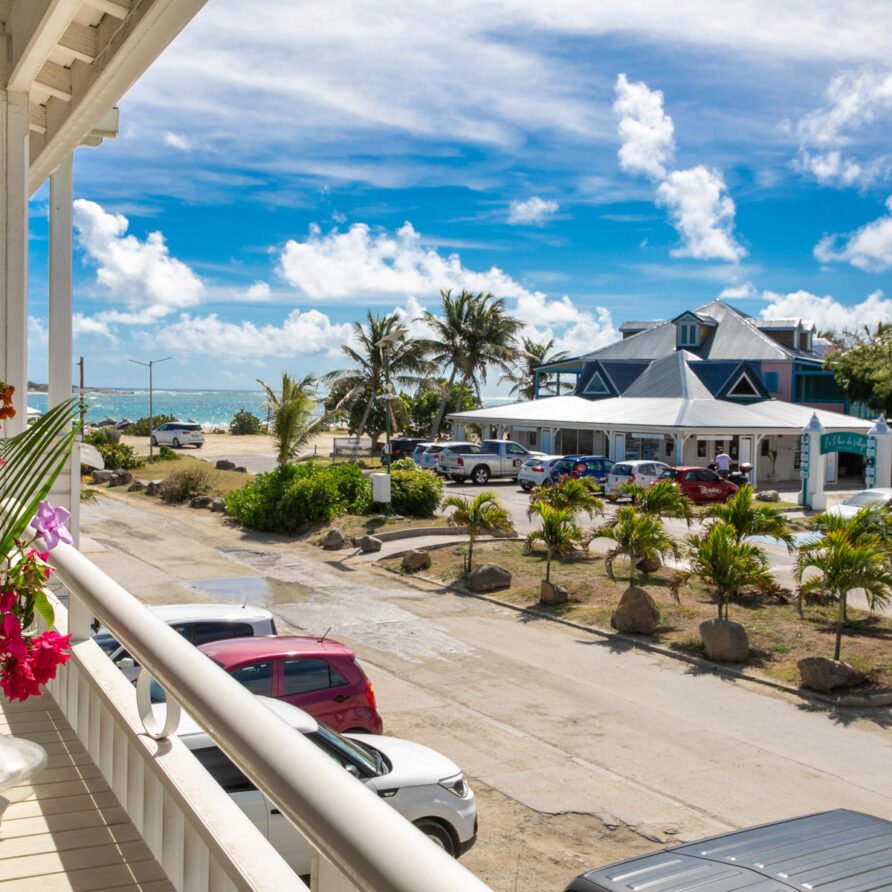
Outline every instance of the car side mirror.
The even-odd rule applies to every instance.
[[[135,668],[136,664],[135,660],[131,657],[122,657],[116,664],[119,669],[123,671]]]
[[[361,776],[359,770],[356,765],[349,763],[345,765],[346,772],[357,779]]]

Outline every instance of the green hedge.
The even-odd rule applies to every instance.
[[[393,510],[400,515],[416,517],[427,517],[433,515],[441,502],[443,491],[443,483],[440,477],[433,472],[416,468],[410,469],[396,468],[397,462],[391,472],[391,497]]]
[[[256,415],[244,409],[242,409],[235,413],[229,428],[231,434],[236,435],[255,435],[259,433],[261,429],[261,421]]]
[[[123,429],[125,434],[135,436],[149,436],[150,432],[149,418],[142,418]],[[152,430],[156,429],[162,424],[178,420],[177,416],[166,414],[153,415],[152,422]]]
[[[118,442],[119,432],[112,430],[98,430],[85,435],[84,441],[96,447],[103,459],[105,470],[116,470],[121,469],[130,470],[142,467],[144,463],[136,454],[132,447]]]

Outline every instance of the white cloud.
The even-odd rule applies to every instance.
[[[333,323],[328,316],[316,310],[301,311],[295,308],[280,325],[257,325],[251,321],[229,322],[220,319],[216,314],[200,317],[183,314],[178,321],[162,327],[157,334],[158,342],[176,343],[179,350],[183,352],[224,356],[231,361],[252,361],[272,358],[297,359],[311,355],[336,356],[351,336],[352,326],[348,323]]]
[[[770,304],[759,313],[764,319],[783,318],[800,318],[813,321],[819,331],[833,331],[838,332],[860,330],[865,326],[873,328],[880,322],[892,323],[892,300],[885,299],[881,291],[876,291],[860,304],[844,306],[831,296],[820,297],[804,290],[800,290],[786,294],[765,291],[763,297]]]
[[[673,224],[683,239],[683,246],[672,251],[673,256],[724,260],[737,263],[747,252],[733,239],[735,208],[733,200],[727,195],[721,173],[701,165],[691,169],[674,171],[657,187],[657,202],[668,207]]]
[[[73,314],[73,332],[75,337],[94,335],[103,337],[112,342],[116,342],[117,339],[111,327],[110,320],[102,318],[102,313],[95,316],[86,316],[80,313]]]
[[[245,291],[245,299],[251,302],[263,302],[269,300],[271,293],[271,289],[269,284],[263,281],[256,281]]]
[[[746,282],[745,283],[726,287],[719,294],[719,299],[754,299],[759,296],[758,290],[752,282]]]
[[[622,144],[619,151],[620,166],[624,171],[635,174],[644,174],[655,179],[662,179],[666,174],[666,164],[671,162],[674,151],[674,128],[672,120],[663,110],[663,95],[661,91],[652,91],[642,82],[630,83],[622,72],[618,77],[615,88],[616,97],[613,108],[615,114],[621,117],[618,129]]]
[[[188,152],[192,150],[193,146],[191,140],[183,134],[166,131],[163,135],[163,143],[168,146],[184,152]]]
[[[365,223],[356,223],[343,233],[335,229],[325,234],[314,224],[305,241],[288,240],[280,255],[279,272],[286,281],[311,299],[324,301],[404,299],[410,295],[419,296],[438,295],[441,289],[468,290],[474,292],[492,292],[496,297],[512,298],[530,292],[496,266],[482,273],[464,268],[458,253],[442,256],[436,249],[426,246],[411,223],[407,222],[393,234],[383,231],[374,231]]]
[[[544,294],[537,292],[518,299],[515,315],[525,323],[523,334],[537,341],[555,340],[555,351],[565,350],[572,356],[583,354],[619,340],[619,334],[615,327],[609,310],[599,306],[593,311],[579,308],[566,295],[558,300],[548,300]]]
[[[858,133],[877,121],[892,116],[892,71],[862,70],[843,73],[832,79],[826,91],[828,105],[803,117],[795,128],[801,144],[795,165],[801,171],[811,175],[822,184],[865,185],[889,172],[889,158],[883,155],[864,162],[844,156],[841,150],[852,145]]]
[[[91,201],[79,199],[74,202],[74,223],[78,242],[86,253],[97,265],[97,282],[107,293],[107,299],[127,309],[123,312],[114,311],[108,315],[108,320],[128,324],[148,324],[164,317],[173,311],[192,306],[200,302],[203,290],[202,282],[188,266],[170,255],[163,234],[159,232],[150,233],[144,242],[127,233],[128,221],[123,215],[107,213],[101,206]]]
[[[559,208],[558,202],[551,200],[544,200],[537,196],[533,196],[525,201],[511,201],[507,221],[510,225],[543,225],[547,217],[551,216],[557,212]]]
[[[46,320],[41,318],[35,317],[29,315],[28,320],[28,336],[29,346],[34,346],[47,347],[49,343],[49,338]]]
[[[823,263],[837,262],[842,261],[869,272],[881,272],[892,266],[892,195],[885,202],[890,214],[868,223],[850,235],[827,235],[814,248],[814,256]]]

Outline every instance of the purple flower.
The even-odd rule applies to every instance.
[[[39,503],[37,513],[30,523],[44,541],[48,549],[52,550],[61,541],[69,544],[73,543],[72,536],[65,526],[70,517],[70,513],[65,507],[53,507],[48,501],[44,500]]]

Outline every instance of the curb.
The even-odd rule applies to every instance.
[[[656,653],[694,666],[717,675],[745,680],[795,696],[803,700],[839,708],[880,708],[892,705],[892,692],[882,692],[864,695],[839,695],[835,697],[759,676],[718,663],[685,654],[660,645],[594,626],[589,626],[542,611],[534,607],[523,607],[483,593],[476,593],[457,583],[447,584],[442,580],[416,573],[398,574],[402,580],[418,579],[462,596],[470,597],[526,615],[556,623],[611,641],[615,641],[646,652]],[[373,562],[373,566],[387,573],[396,572],[380,565],[381,558]],[[441,549],[451,542],[428,547],[424,550]],[[398,557],[407,552],[393,552],[385,558]]]

